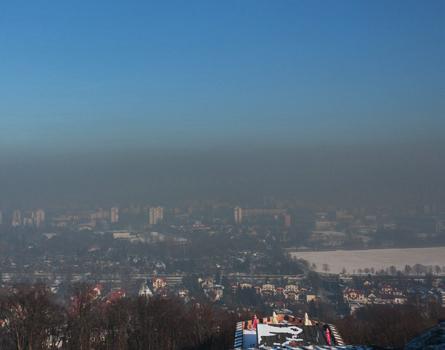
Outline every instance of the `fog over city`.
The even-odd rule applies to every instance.
[[[59,202],[152,200],[163,201],[194,196],[201,198],[259,199],[263,196],[290,195],[309,200],[357,204],[362,201],[376,204],[411,201],[436,201],[443,199],[445,105],[444,92],[445,87],[443,2],[434,0],[423,6],[417,1],[387,3],[383,1],[349,2],[331,6],[315,3],[281,1],[277,4],[249,1],[238,3],[192,3],[148,4],[137,2],[126,6],[102,2],[70,4],[48,2],[41,5],[31,4],[25,8],[12,4],[3,4],[1,18],[2,44],[0,124],[0,202],[55,204]]]
[[[385,349],[444,349],[445,341],[445,0],[265,0],[65,1],[43,0],[0,2],[0,350],[172,350]]]
[[[387,205],[425,203],[443,203],[445,192],[444,176],[445,172],[445,149],[443,141],[428,143],[424,138],[401,144],[378,144],[322,145],[275,147],[236,147],[181,150],[139,150],[97,151],[49,155],[43,154],[19,155],[2,159],[0,178],[1,201],[26,205],[86,204],[93,202],[105,204],[149,200],[167,203],[189,199],[211,199],[218,198],[246,203],[250,201],[261,202],[263,197],[273,197],[296,198],[320,204],[359,205]]]

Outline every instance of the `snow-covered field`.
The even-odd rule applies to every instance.
[[[323,264],[328,264],[330,273],[340,273],[344,267],[348,273],[357,273],[359,269],[372,268],[376,270],[386,269],[392,265],[398,269],[403,271],[405,265],[412,265],[419,264],[427,266],[445,266],[445,247],[435,247],[431,248],[412,248],[390,249],[351,250],[291,252],[291,257],[308,261],[311,264],[316,264],[316,271],[323,272]]]

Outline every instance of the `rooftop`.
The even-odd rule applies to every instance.
[[[345,346],[343,340],[334,325],[311,320],[306,314],[304,318],[298,318],[292,315],[281,313],[277,314],[275,313],[271,317],[257,318],[255,315],[252,320],[238,322],[236,329],[234,346],[235,350],[250,349],[300,349],[303,347],[307,348],[320,349],[326,348],[333,349],[337,348],[342,349],[363,349],[359,347]]]

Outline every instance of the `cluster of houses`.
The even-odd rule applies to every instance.
[[[308,303],[317,299],[317,295],[310,289],[295,283],[289,283],[277,284],[269,282],[257,283],[250,281],[231,282],[231,291],[233,296],[242,291],[249,292],[260,297],[265,303],[272,302],[270,303],[281,302],[286,304],[301,303]],[[149,297],[158,296],[165,297],[169,295],[176,295],[188,302],[192,294],[181,282],[175,281],[168,281],[166,277],[155,276],[142,283],[139,290],[139,296]],[[212,277],[201,277],[197,279],[198,285],[204,296],[211,302],[222,302],[226,291],[223,285]]]
[[[220,284],[215,283],[215,280],[212,278],[198,278],[198,282],[200,285],[205,295],[210,301],[215,302],[222,300],[223,296],[224,296],[224,286]]]
[[[371,289],[364,289],[346,288],[343,292],[343,298],[350,308],[351,312],[354,312],[356,309],[368,304],[405,304],[407,301],[407,297],[402,291],[397,288],[387,285],[381,288]]]
[[[435,302],[445,307],[445,283],[442,279],[438,278],[433,281],[432,286],[426,286],[424,280],[408,280],[401,284],[397,281],[374,281],[365,279],[361,283],[361,285],[347,286],[343,289],[343,300],[349,306],[351,313],[363,306],[370,304],[389,304],[393,305],[402,304],[406,304],[411,298],[423,303]]]
[[[257,295],[266,300],[274,300],[272,299],[283,301],[287,303],[298,302],[309,302],[314,300],[318,297],[309,289],[296,284],[286,284],[282,286],[278,286],[274,284],[270,283],[264,283],[259,285],[255,285],[251,283],[241,282],[243,283],[232,284],[232,291],[235,295],[239,290],[254,290]]]
[[[142,283],[139,289],[138,295],[143,297],[150,298],[156,296],[166,297],[174,294],[182,299],[187,303],[190,299],[190,294],[189,290],[178,285],[178,281],[175,280],[169,281],[168,278],[162,277],[153,277],[148,279]]]
[[[104,293],[104,286],[100,284],[96,284],[96,285],[89,288],[81,293],[76,293],[70,297],[70,303],[68,311],[72,315],[77,315],[81,313],[84,307],[83,303],[88,302],[98,302],[103,307],[113,304],[121,299],[126,297],[126,292],[122,289],[118,288],[114,289],[111,289],[108,293]]]
[[[158,276],[154,276],[141,284],[138,295],[149,298],[156,296],[165,297],[175,295],[187,302],[191,299],[190,291],[184,287],[181,280],[171,280],[171,277]],[[215,302],[219,301],[223,298],[224,292],[224,286],[217,284],[213,278],[198,278],[197,281],[204,294],[210,301]]]

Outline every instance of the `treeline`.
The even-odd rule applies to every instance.
[[[58,300],[48,288],[42,285],[19,286],[11,291],[3,293],[0,297],[0,349],[5,350],[15,349],[20,350],[68,349],[85,350],[178,349],[228,349],[233,347],[233,336],[237,318],[234,314],[202,304],[185,305],[181,300],[172,298],[124,298],[108,299],[100,298],[90,286],[84,285],[75,286],[68,300]]]
[[[433,266],[431,265],[413,264],[415,265],[405,265],[403,269],[399,269],[395,266],[390,266],[384,269],[377,270],[373,267],[369,268],[358,268],[357,270],[353,270],[352,273],[363,274],[388,275],[397,276],[395,275],[416,276],[422,276],[429,274],[434,275],[438,275],[445,274],[445,266],[441,266],[437,265]],[[329,264],[323,264],[327,266],[326,270],[324,265],[323,267],[323,271],[329,271]],[[344,267],[341,272],[344,274],[348,272]]]
[[[444,318],[445,314],[445,309],[436,303],[430,303],[425,306],[407,305],[369,305],[359,309],[352,315],[340,320],[336,320],[335,323],[347,344],[357,344],[370,345],[378,347],[402,348],[408,341],[417,336],[428,328],[436,325],[439,320]]]
[[[233,338],[236,322],[239,318],[236,314],[205,304],[194,303],[184,304],[181,299],[156,297],[148,299],[143,297],[131,298],[122,297],[112,298],[102,298],[91,286],[77,285],[73,287],[72,292],[67,300],[59,299],[45,285],[25,285],[0,293],[0,350],[50,350],[54,349],[71,350],[193,350],[207,349],[224,350],[233,348]],[[370,345],[401,348],[412,338],[445,317],[445,309],[436,303],[429,303],[426,307],[411,305],[371,305],[358,309],[353,315],[340,319],[323,316],[323,320],[335,323],[347,344]],[[312,316],[322,316],[315,310],[310,310]],[[248,313],[240,317],[244,320],[250,318]]]

